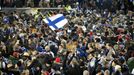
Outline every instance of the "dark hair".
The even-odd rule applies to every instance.
[[[116,75],[120,75],[120,71],[117,71],[113,74]]]

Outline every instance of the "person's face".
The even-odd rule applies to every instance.
[[[59,46],[59,50],[60,50],[64,47],[61,46]]]
[[[2,60],[2,56],[0,56],[0,60]]]

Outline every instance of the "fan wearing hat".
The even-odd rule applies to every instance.
[[[20,57],[20,56],[19,52],[15,51],[17,52],[13,52],[13,54],[9,56],[9,60],[13,61],[12,62],[12,64],[15,64],[13,65],[17,64]]]
[[[33,62],[30,60],[30,54],[28,52],[24,52],[23,57],[25,69],[26,68]]]
[[[54,63],[51,70],[53,74],[61,74],[61,71],[60,73],[62,66],[62,65],[60,57],[56,57],[54,61]]]

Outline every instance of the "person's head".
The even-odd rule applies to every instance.
[[[24,52],[23,57],[24,60],[28,59],[30,56],[28,52]]]
[[[60,50],[64,48],[62,43],[60,46],[59,44],[59,48]]]
[[[107,68],[109,68],[110,64],[109,66],[109,61],[105,61],[104,63],[104,67]]]
[[[121,72],[119,71],[117,71],[113,74],[116,75],[121,75]]]
[[[110,75],[110,71],[109,70],[105,70],[104,75]]]
[[[0,60],[2,60],[2,55],[0,51]]]
[[[28,70],[22,70],[24,71],[20,74],[23,75],[29,75],[29,70],[27,69]]]
[[[71,62],[71,65],[78,65],[78,60],[77,62],[76,58],[73,58]]]
[[[45,48],[46,51],[50,51],[50,47],[47,45]]]
[[[111,49],[112,45],[109,43],[107,43],[106,46],[107,49]]]
[[[38,52],[36,51],[32,51],[32,55],[34,56],[38,54]]]
[[[7,64],[7,68],[10,69],[12,69],[14,66],[12,62],[13,61],[9,61]]]
[[[20,54],[17,52],[13,52],[13,56],[16,58],[19,58]]]
[[[60,57],[57,57],[54,62],[58,64],[61,62],[61,61]]]

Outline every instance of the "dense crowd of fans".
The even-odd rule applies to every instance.
[[[134,73],[134,11],[116,10],[112,11],[108,10],[100,10],[101,8],[97,9],[92,6],[92,8],[80,8],[74,7],[77,9],[72,10],[68,10],[60,9],[62,10],[44,11],[40,10],[35,14],[30,14],[23,12],[19,11],[7,12],[0,12],[0,75],[133,75]],[[50,29],[48,25],[44,23],[43,19],[47,16],[51,16],[59,13],[63,14],[69,21],[64,27],[54,31]],[[43,0],[48,2],[49,0]],[[74,1],[76,0],[69,0]],[[3,1],[9,1],[5,0]],[[26,1],[22,0],[20,1]],[[78,0],[81,1],[83,0]]]
[[[0,0],[0,5],[3,7],[64,7],[68,5],[69,5],[73,8],[77,5],[79,5],[79,7],[88,8],[92,8],[90,7],[94,8],[106,9],[105,8],[112,10],[116,10],[118,9],[129,10],[127,9],[131,10],[134,10],[133,7],[134,9],[134,0]]]

